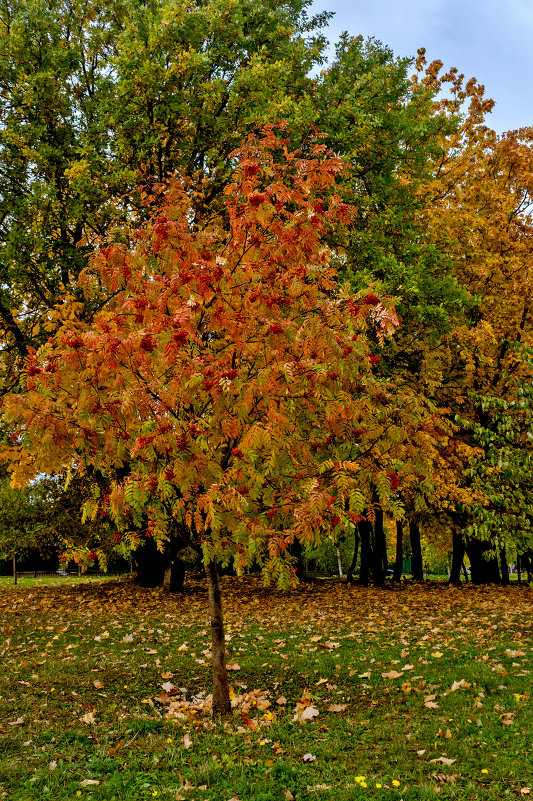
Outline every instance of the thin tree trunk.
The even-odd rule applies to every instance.
[[[393,574],[393,581],[400,581],[403,571],[403,526],[401,520],[396,520],[396,549],[395,562]]]
[[[353,554],[352,561],[348,569],[346,579],[348,583],[355,583],[354,575],[357,563],[360,539],[357,527],[354,532],[354,549]]]
[[[517,578],[518,584],[521,584],[521,560],[520,555],[517,554],[516,562]]]
[[[462,533],[459,529],[454,529],[452,537],[452,560],[449,579],[449,584],[461,585],[461,570],[463,566],[465,547]]]
[[[16,556],[13,556],[13,571],[14,583],[16,586],[17,582],[17,573]]]
[[[338,567],[339,577],[341,580],[343,577],[343,570],[341,558],[340,550],[337,546],[336,549],[336,554]]]
[[[507,586],[510,584],[509,569],[507,560],[505,547],[504,546],[500,548],[501,581],[502,585]]]
[[[215,562],[209,562],[205,567],[208,584],[209,607],[211,627],[213,679],[213,716],[226,716],[231,710],[231,706],[229,694],[229,686],[225,658],[225,642],[223,613],[218,571]]]
[[[387,568],[387,559],[386,538],[384,526],[384,516],[382,508],[376,509],[376,518],[374,526],[374,548],[373,571],[373,577],[376,585],[380,586],[384,584]]]
[[[369,571],[371,556],[370,536],[372,527],[370,522],[367,520],[362,520],[358,525],[359,532],[361,540],[360,580],[361,585],[368,586],[369,580]]]
[[[411,560],[411,568],[413,579],[417,581],[424,581],[422,554],[421,548],[420,531],[418,524],[414,522],[410,522],[409,526],[412,555]]]

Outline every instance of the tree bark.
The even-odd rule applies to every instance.
[[[14,583],[16,586],[17,582],[17,573],[16,556],[13,556],[13,571]]]
[[[496,556],[491,557],[487,560],[484,553],[490,548],[490,543],[471,537],[467,541],[466,549],[470,562],[472,583],[477,584],[501,583],[501,579],[497,560]]]
[[[356,528],[354,532],[354,547],[352,560],[347,572],[346,579],[347,583],[355,583],[354,575],[356,568],[358,556],[360,538],[358,529]]]
[[[450,570],[449,582],[450,584],[459,585],[461,584],[461,571],[463,564],[465,550],[463,536],[461,531],[457,529],[454,529],[452,537],[452,562]]]
[[[387,560],[386,538],[384,526],[384,517],[382,508],[376,509],[376,518],[374,526],[373,574],[374,581],[377,586],[382,586],[384,582],[388,565]]]
[[[403,571],[403,526],[401,520],[396,520],[396,547],[395,562],[393,574],[393,581],[400,581]]]
[[[413,579],[417,581],[424,581],[422,554],[421,548],[420,531],[418,524],[411,521],[409,525],[410,538],[412,555],[411,560],[411,568]]]
[[[225,640],[222,601],[217,567],[215,562],[209,562],[205,567],[208,585],[209,606],[211,630],[213,682],[213,701],[212,706],[213,716],[226,716],[231,710],[231,706],[229,694],[229,687],[225,657]]]
[[[339,547],[336,547],[336,553],[338,567],[339,577],[341,579],[344,577],[343,570],[342,564],[341,555]]]
[[[363,520],[358,523],[358,528],[361,541],[360,579],[361,586],[368,586],[369,580],[369,572],[371,556],[371,551],[370,538],[372,526],[368,520]]]
[[[306,577],[306,573],[304,560],[303,555],[303,549],[301,543],[296,537],[289,547],[289,551],[292,556],[296,558],[296,576],[299,580],[303,581]]]
[[[506,555],[506,551],[503,545],[500,549],[501,582],[503,586],[507,586],[510,584],[509,569]]]

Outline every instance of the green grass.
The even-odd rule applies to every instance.
[[[272,705],[263,709],[237,707],[230,720],[214,724],[207,714],[184,707],[177,717],[167,717],[170,701],[210,692],[209,640],[205,591],[201,583],[189,582],[186,594],[175,596],[136,588],[124,581],[83,583],[62,579],[51,586],[38,580],[2,587],[0,637],[3,670],[0,683],[0,798],[69,800],[78,798],[134,801],[151,798],[201,801],[312,799],[406,801],[453,798],[497,800],[533,796],[531,682],[533,592],[527,588],[493,589],[404,586],[393,591],[342,587],[334,582],[307,585],[287,594],[264,590],[254,578],[224,580],[229,664],[240,666],[230,674],[236,696],[256,691]],[[320,713],[307,723],[294,720],[296,705],[301,699]],[[166,700],[161,685],[171,680],[174,695]]]

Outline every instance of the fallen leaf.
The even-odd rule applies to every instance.
[[[522,657],[526,655],[524,651],[520,650],[516,650],[506,649],[506,653],[509,657],[513,658]]]
[[[16,725],[20,725],[24,723],[24,719],[23,717],[19,717],[17,720],[10,722],[8,722],[8,725],[12,726]]]
[[[162,689],[167,693],[174,689],[174,685],[171,681],[167,681],[161,685]]]
[[[227,670],[235,671],[239,671],[241,669],[240,665],[236,662],[227,665]]]
[[[122,639],[122,642],[127,643],[133,642],[134,637],[133,636],[131,633],[127,633]]]
[[[187,750],[191,748],[192,746],[192,741],[190,736],[189,733],[185,733],[183,740],[184,748]]]
[[[462,679],[458,681],[454,681],[451,688],[451,691],[455,691],[461,688],[467,688],[471,687],[471,684],[463,679]]]
[[[83,715],[80,719],[83,722],[87,724],[93,724],[95,721],[95,716],[94,712],[91,711]]]
[[[84,787],[91,786],[96,786],[100,784],[100,780],[86,779],[80,782],[80,786]]]
[[[300,721],[306,721],[311,720],[315,717],[319,715],[319,710],[312,706],[307,706],[299,716]]]
[[[316,756],[310,753],[306,753],[305,755],[304,753],[303,760],[305,762],[311,762],[316,760]]]
[[[277,704],[281,706],[285,705],[287,704],[287,700],[284,696],[280,696],[276,701]]]
[[[332,712],[343,712],[347,709],[347,704],[331,704],[328,709],[327,711]]]
[[[93,681],[93,686],[97,689],[102,689],[104,686],[104,682],[98,679],[97,679]]]
[[[381,674],[383,678],[394,679],[402,677],[403,675],[402,673],[395,670],[385,673]]]
[[[441,757],[434,759],[430,760],[430,763],[436,763],[440,762],[449,765],[453,764],[456,760],[457,759],[452,759],[442,756]]]

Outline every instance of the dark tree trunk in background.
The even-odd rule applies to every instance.
[[[396,547],[395,562],[393,574],[393,581],[400,581],[403,571],[403,525],[401,520],[396,520]]]
[[[467,539],[466,550],[469,558],[471,569],[471,576],[473,584],[480,584],[501,583],[501,579],[496,555],[495,554],[486,559],[485,554],[490,548],[490,543],[482,541],[476,538],[471,537]]]
[[[505,547],[504,546],[500,548],[501,581],[502,585],[507,586],[510,584],[509,569],[507,560]]]
[[[380,586],[384,584],[388,564],[387,560],[386,537],[384,526],[384,516],[382,508],[376,509],[376,517],[374,527],[374,540],[372,574],[375,585]]]
[[[13,556],[12,562],[13,564],[13,573],[14,583],[16,586],[17,582],[17,569],[16,556]]]
[[[361,544],[360,572],[359,576],[361,585],[368,586],[369,580],[370,562],[372,557],[371,550],[371,539],[372,524],[367,520],[363,520],[358,523],[358,527]]]
[[[411,571],[414,580],[423,581],[423,566],[421,546],[420,531],[418,524],[411,521],[409,525],[410,538],[412,555],[411,560]]]
[[[353,553],[352,560],[347,572],[346,579],[347,583],[355,584],[355,573],[357,562],[359,549],[359,545],[360,539],[357,527],[354,532],[354,548]]]
[[[159,551],[156,543],[154,539],[150,537],[146,538],[142,537],[140,545],[133,552],[132,557],[136,584],[137,583],[144,587],[153,587],[162,586],[164,582],[165,570],[170,566],[168,557]]]
[[[461,585],[461,571],[463,564],[465,549],[463,536],[461,531],[457,529],[454,529],[452,537],[452,562],[450,571],[449,582],[450,584]]]
[[[224,716],[230,713],[231,707],[229,692],[229,686],[225,658],[225,638],[221,595],[217,565],[213,562],[209,562],[205,568],[208,584],[209,607],[211,631],[213,684],[213,716],[217,717]]]
[[[296,558],[296,575],[299,580],[305,580],[305,566],[303,556],[303,549],[300,541],[296,537],[290,546],[289,551],[292,556]]]
[[[517,574],[517,578],[518,584],[521,584],[521,559],[520,555],[517,554],[516,565]]]
[[[164,589],[170,592],[181,592],[183,588],[185,576],[185,564],[177,555],[166,568],[164,573],[163,586]]]

